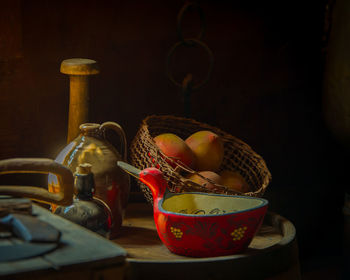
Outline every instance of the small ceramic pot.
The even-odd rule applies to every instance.
[[[94,177],[91,171],[91,164],[81,164],[78,168],[74,175],[75,177],[75,188],[77,192],[72,204],[68,206],[58,206],[54,213],[84,227],[101,235],[107,238],[109,238],[110,231],[112,227],[112,214],[110,209],[106,203],[99,199],[93,197],[94,181]]]

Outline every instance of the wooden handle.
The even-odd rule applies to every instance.
[[[38,173],[45,174],[52,173],[57,176],[59,187],[59,193],[51,193],[44,189],[39,187],[29,186],[0,186],[0,194],[25,197],[45,203],[54,203],[60,205],[70,205],[73,201],[73,196],[74,180],[72,172],[66,167],[50,159],[42,158],[16,158],[12,159],[0,160],[0,174],[21,173]]]
[[[88,76],[98,74],[99,72],[98,66],[96,61],[90,59],[75,58],[64,60],[61,64],[60,72],[70,76],[70,94],[69,111],[68,130],[67,143],[71,142],[74,138],[78,136],[79,132],[79,126],[80,124],[88,122],[89,114],[89,89]]]

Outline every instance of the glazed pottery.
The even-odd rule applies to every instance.
[[[59,206],[56,208],[54,213],[71,221],[82,226],[103,236],[109,239],[110,232],[112,225],[112,214],[110,209],[106,203],[99,199],[93,197],[94,183],[94,177],[91,171],[91,164],[80,164],[77,169],[76,173],[74,174],[75,180],[75,188],[77,192],[72,204],[68,206]]]
[[[153,196],[154,218],[158,234],[161,240],[170,251],[176,254],[194,257],[210,257],[228,255],[240,253],[246,249],[262,224],[268,205],[268,201],[262,198],[204,193],[170,193],[167,189],[167,184],[160,170],[155,168],[147,168],[142,171],[130,165],[123,162],[118,162],[118,165],[130,174],[134,176],[150,188]]]
[[[127,147],[125,134],[122,128],[116,122],[106,122],[102,124],[88,123],[80,124],[80,135],[67,145],[54,160],[66,166],[74,173],[79,164],[88,163],[92,165],[91,171],[94,175],[95,183],[95,187],[94,196],[105,202],[111,209],[113,217],[113,226],[111,230],[110,239],[115,238],[117,235],[121,226],[130,191],[130,177],[118,167],[116,163],[119,160],[126,160],[127,156]],[[116,132],[120,137],[121,148],[118,151],[106,138],[106,132],[109,130]],[[49,177],[49,190],[53,192],[57,192],[57,178],[51,174]],[[51,209],[55,211],[55,205]]]

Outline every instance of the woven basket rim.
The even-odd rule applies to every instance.
[[[212,125],[189,118],[176,116],[167,114],[161,115],[151,114],[153,115],[146,116],[142,121],[139,130],[143,129],[147,132],[153,145],[152,148],[156,150],[160,154],[166,157],[158,147],[153,139],[154,136],[151,133],[149,129],[150,123],[151,121],[162,120],[168,120],[170,119],[175,121],[188,122],[199,126],[198,131],[206,128],[209,130],[215,130],[215,133],[219,133],[223,140],[224,141],[233,141],[237,144],[243,149],[247,151],[251,154],[258,159],[259,164],[259,168],[264,170],[266,174],[265,175],[262,182],[260,188],[250,192],[243,193],[235,193],[239,195],[252,196],[259,196],[259,194],[264,194],[265,191],[272,179],[272,175],[267,166],[265,161],[262,156],[258,154],[246,143],[240,139],[221,129]],[[173,169],[169,164],[165,163],[167,165],[167,169]],[[180,179],[184,179],[179,173],[178,175]],[[136,136],[132,142],[137,141]]]

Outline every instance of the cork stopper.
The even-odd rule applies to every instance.
[[[91,173],[91,169],[92,165],[88,163],[82,163],[81,165],[80,163],[78,167],[77,165],[76,172],[77,174],[86,175],[90,173]]]

